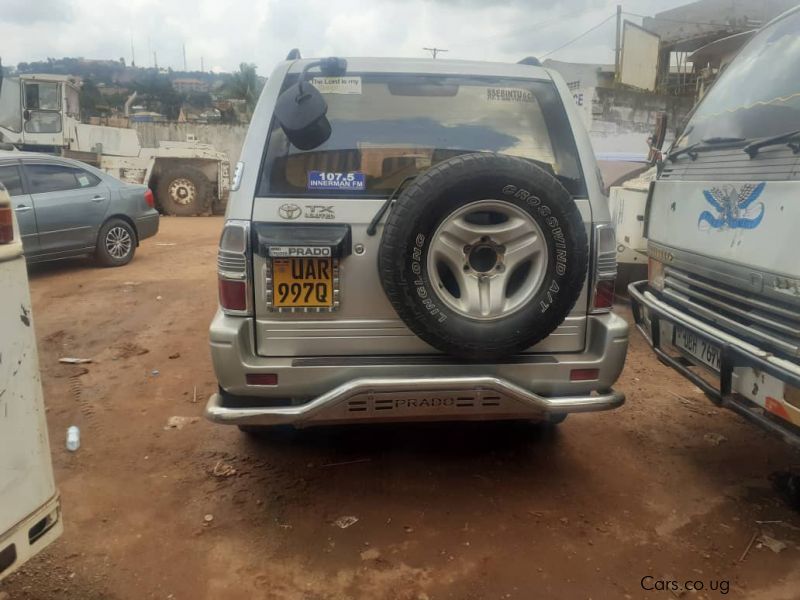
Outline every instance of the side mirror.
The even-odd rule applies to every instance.
[[[344,58],[328,57],[307,64],[300,75],[298,83],[292,86],[279,96],[274,113],[277,120],[291,143],[301,150],[310,150],[323,144],[331,136],[331,127],[326,115],[328,106],[321,94],[308,80],[307,73],[312,68],[319,67],[322,75],[329,77],[342,77],[347,71],[347,62]]]
[[[319,91],[309,82],[303,80],[301,75],[301,80],[284,91],[278,98],[274,113],[277,120],[289,140],[293,145],[302,150],[310,150],[319,146],[329,139],[331,132],[331,127],[326,115],[328,107],[326,102]]]
[[[660,156],[663,145],[666,137],[668,121],[666,112],[657,113],[655,127],[653,134],[649,140],[650,149],[649,151],[648,162],[655,164]]]

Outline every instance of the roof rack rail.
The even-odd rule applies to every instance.
[[[522,64],[530,66],[541,66],[540,62],[537,57],[532,56],[528,56],[520,60],[517,64]]]
[[[294,48],[289,51],[289,52],[286,57],[286,60],[297,60],[302,58],[299,49],[295,48]]]

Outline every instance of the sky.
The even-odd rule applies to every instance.
[[[67,56],[131,61],[132,51],[137,65],[152,66],[155,52],[159,66],[182,70],[184,43],[188,70],[200,70],[201,56],[206,70],[231,71],[242,61],[257,64],[259,74],[267,76],[275,64],[284,59],[290,48],[299,48],[303,56],[429,56],[424,47],[446,48],[442,58],[515,62],[530,55],[568,61],[613,63],[614,18],[565,48],[549,53],[614,14],[616,1],[603,0],[95,0],[0,0],[0,57],[6,65]],[[688,0],[625,0],[624,11],[646,15],[683,5]],[[642,19],[625,15],[629,19],[640,24]]]

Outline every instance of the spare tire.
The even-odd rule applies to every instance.
[[[472,361],[492,361],[517,353],[544,339],[566,318],[579,296],[585,280],[588,260],[587,234],[580,212],[572,197],[554,176],[528,160],[489,153],[477,153],[458,156],[440,163],[415,179],[401,194],[387,220],[380,245],[378,262],[382,287],[400,317],[415,334],[438,350]]]

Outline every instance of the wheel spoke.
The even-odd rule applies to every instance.
[[[461,307],[466,311],[484,317],[495,317],[502,314],[506,303],[505,291],[507,278],[503,274],[478,276],[471,274],[464,274],[458,278],[461,294]]]
[[[465,263],[466,257],[462,243],[449,232],[443,232],[432,243],[430,251],[433,253],[436,260],[443,259],[453,271],[457,272],[461,271]]]
[[[486,227],[479,225],[475,225],[466,221],[464,217],[453,219],[446,223],[440,233],[447,234],[454,240],[460,243],[460,246],[471,245],[478,241],[482,236],[486,235]]]
[[[513,270],[516,266],[525,261],[534,258],[542,252],[543,248],[543,242],[540,236],[536,233],[531,232],[525,236],[518,239],[509,244],[505,247],[504,261],[507,272]]]

